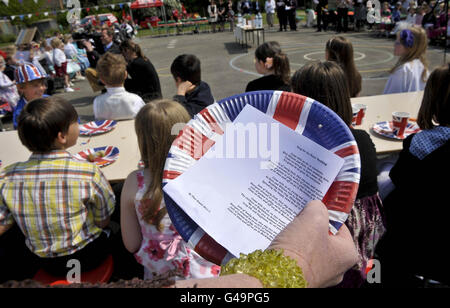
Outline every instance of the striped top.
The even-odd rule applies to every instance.
[[[67,151],[54,151],[46,154],[32,154],[29,160],[25,162],[19,162],[4,168],[0,175],[0,225],[9,225],[16,222],[25,235],[27,247],[39,257],[55,257],[69,255],[81,249],[98,237],[103,230],[96,226],[95,221],[100,222],[106,219],[114,212],[115,200],[114,194],[106,178],[95,164],[76,161]]]

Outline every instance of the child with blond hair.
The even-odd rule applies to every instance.
[[[101,57],[97,64],[97,68],[98,76],[102,83],[105,84],[106,89],[105,93],[95,98],[93,107],[95,119],[100,120],[118,120],[133,119],[139,111],[145,104],[141,97],[135,94],[125,91],[124,84],[127,77],[126,62],[122,55],[119,55],[108,52]]]

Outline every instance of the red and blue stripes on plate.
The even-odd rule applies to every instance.
[[[77,160],[90,162],[89,159],[89,155],[94,155],[95,160],[91,163],[96,163],[99,167],[103,167],[107,166],[111,164],[117,160],[119,156],[119,150],[117,147],[111,146],[104,146],[102,147],[91,148],[86,150],[85,150],[73,155]],[[100,151],[104,151],[104,156],[100,157],[96,157],[95,155],[99,153]]]
[[[101,134],[107,132],[111,130],[116,126],[117,122],[113,120],[101,120],[97,121],[94,121],[86,123],[82,125],[81,124],[79,128],[80,132],[80,135],[88,136],[91,135]]]
[[[360,178],[360,159],[358,147],[349,128],[336,113],[317,101],[294,93],[278,91],[255,91],[241,94],[226,98],[205,108],[186,124],[172,144],[165,165],[163,176],[163,185],[176,178],[197,162],[224,132],[225,124],[233,121],[245,106],[249,104],[344,159],[344,164],[327,193],[322,200],[328,208],[330,220],[329,224],[330,232],[335,234],[346,220],[355,200]],[[190,243],[198,253],[206,259],[217,264],[224,264],[233,256],[199,227],[165,192],[164,199],[168,213],[175,227],[184,240]]]
[[[404,136],[400,137],[394,134],[392,121],[382,121],[384,122],[379,122],[374,124],[372,128],[374,132],[382,136],[393,139],[402,140],[409,136],[410,135],[418,132],[421,130],[419,126],[415,123],[411,122],[408,122],[403,135]]]

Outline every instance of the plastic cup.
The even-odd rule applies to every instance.
[[[358,113],[359,113],[359,108],[356,107],[352,105],[352,126],[356,126]]]
[[[361,125],[366,112],[367,106],[363,104],[353,104],[352,107],[356,107],[358,110],[358,112],[356,120],[356,125]]]
[[[404,133],[407,125],[410,114],[406,112],[393,112],[392,115],[392,119],[393,133],[397,136],[401,138],[405,137],[404,136]]]

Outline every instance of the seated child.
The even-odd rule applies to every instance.
[[[17,84],[17,88],[19,93],[21,97],[13,111],[13,123],[14,129],[17,129],[19,116],[22,110],[27,103],[37,98],[48,97],[44,94],[46,89],[46,77],[48,76],[42,74],[32,63],[26,63],[19,66],[15,71],[15,80]]]
[[[99,60],[96,67],[99,78],[106,87],[106,92],[103,94],[96,97],[93,104],[94,114],[96,120],[118,120],[133,119],[139,111],[145,104],[141,97],[135,94],[126,91],[124,87],[124,82],[127,77],[126,64],[125,60],[122,55],[119,55],[111,53],[106,53]]]
[[[190,117],[185,108],[175,101],[165,100],[152,100],[141,109],[135,119],[135,128],[141,157],[144,163],[144,168],[133,172],[126,178],[121,195],[121,227],[123,242],[127,250],[135,255],[136,260],[144,266],[144,279],[152,279],[156,273],[162,275],[172,270],[180,270],[180,279],[213,277],[218,275],[220,267],[202,258],[182,238],[175,229],[167,212],[163,197],[162,184],[164,164],[170,148],[177,134],[173,134],[173,128],[175,124],[188,122]]]
[[[175,95],[173,99],[183,105],[192,117],[206,107],[214,103],[214,98],[211,92],[209,85],[205,82],[201,80],[201,64],[199,59],[194,55],[184,54],[176,57],[171,66],[171,72],[177,88],[177,95]]]
[[[114,194],[107,180],[97,165],[87,162],[81,162],[73,158],[66,150],[76,144],[79,133],[76,110],[70,103],[60,97],[48,97],[34,100],[26,105],[20,115],[18,123],[18,135],[23,145],[33,153],[28,161],[15,163],[4,168],[0,176],[0,236],[16,223],[25,237],[25,243],[36,259],[30,260],[54,276],[65,276],[67,272],[67,261],[71,259],[80,260],[82,271],[88,271],[98,266],[108,255],[108,238],[103,230],[109,223],[109,219],[114,210],[115,204]],[[19,268],[23,264],[16,264]]]

